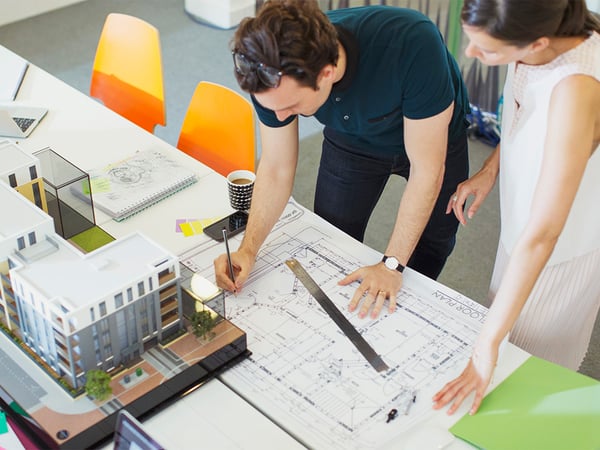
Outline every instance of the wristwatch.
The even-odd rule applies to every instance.
[[[402,273],[405,267],[401,264],[399,262],[397,258],[393,256],[390,256],[384,255],[382,259],[386,267],[392,270],[396,270],[401,273]]]

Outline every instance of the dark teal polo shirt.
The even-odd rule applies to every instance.
[[[343,78],[333,86],[330,96],[314,115],[317,120],[325,125],[325,136],[336,139],[344,145],[370,151],[388,153],[404,152],[403,118],[420,119],[433,116],[443,111],[454,101],[454,112],[449,129],[449,140],[457,137],[466,127],[465,115],[469,107],[467,93],[456,62],[446,47],[439,31],[429,18],[415,10],[383,6],[370,6],[329,11],[327,15],[338,30],[339,39],[347,54],[348,64]],[[279,127],[290,123],[296,116],[291,116],[281,123],[272,111],[263,107],[252,97],[259,118],[266,126]]]

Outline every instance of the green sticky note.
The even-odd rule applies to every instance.
[[[107,177],[97,177],[99,178],[95,178],[91,179],[91,184],[92,192],[93,194],[97,194],[103,192],[109,192],[111,188],[110,181],[111,180]]]
[[[89,195],[91,192],[90,187],[89,178],[85,178],[87,179],[82,180],[81,185],[82,183],[82,192],[87,195]]]
[[[3,434],[8,432],[8,426],[5,413],[4,411],[0,411],[0,434]]]
[[[452,433],[478,447],[488,450],[525,449],[562,450],[566,449],[593,450],[600,449],[600,382],[578,373],[536,357],[531,357],[485,397],[477,413],[473,416],[465,415],[450,429]]]

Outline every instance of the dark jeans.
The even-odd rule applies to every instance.
[[[316,188],[314,210],[321,217],[360,241],[363,240],[368,221],[391,174],[396,174],[408,179],[410,171],[410,164],[406,155],[375,154],[341,145],[326,129]],[[447,204],[457,185],[468,177],[468,150],[466,132],[459,138],[449,143],[443,184],[429,221],[408,263],[411,268],[433,279],[437,278],[454,247],[459,222],[453,214],[445,214]],[[395,216],[398,211],[389,211]]]

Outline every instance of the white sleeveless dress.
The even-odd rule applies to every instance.
[[[511,342],[535,355],[575,370],[579,368],[587,350],[600,304],[600,144],[590,158],[567,221],[548,263],[542,272],[510,335]],[[556,84],[569,75],[578,74],[590,75],[600,82],[600,34],[594,33],[583,42],[546,65],[534,66],[522,64],[509,66],[504,92],[499,183],[500,191],[501,225],[500,241],[490,288],[491,299],[495,296],[510,255],[527,222],[542,162],[550,97]]]

